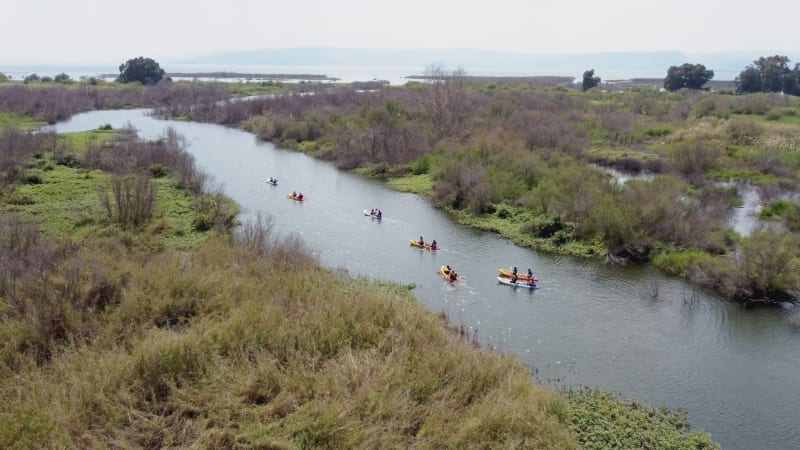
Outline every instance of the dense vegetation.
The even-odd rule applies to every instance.
[[[562,397],[534,385],[529,372],[515,357],[504,357],[479,348],[469,335],[413,301],[407,288],[355,279],[323,270],[295,237],[273,240],[268,219],[246,225],[233,234],[235,206],[210,188],[207,178],[193,166],[180,137],[168,130],[158,142],[138,142],[129,130],[100,129],[82,134],[27,133],[8,126],[0,132],[0,400],[0,444],[3,448],[186,447],[221,448],[246,447],[279,448],[418,447],[618,448],[651,444],[660,448],[714,448],[707,433],[689,432],[683,413],[649,413],[597,391]],[[27,103],[27,117],[40,117],[54,102]],[[9,114],[5,124],[32,122]]]
[[[260,136],[332,161],[344,168],[356,168],[379,176],[407,177],[415,192],[429,192],[434,203],[465,223],[498,232],[515,241],[540,250],[588,256],[605,256],[616,261],[652,261],[665,270],[691,278],[727,297],[745,300],[756,298],[787,299],[800,293],[800,237],[792,223],[791,208],[783,208],[787,215],[773,215],[762,232],[741,237],[730,227],[731,210],[741,204],[740,190],[756,189],[765,204],[780,201],[795,205],[800,163],[800,102],[793,97],[759,94],[744,95],[680,90],[673,93],[644,88],[618,92],[558,88],[544,89],[528,83],[473,81],[461,75],[440,72],[433,81],[364,93],[345,89],[309,96],[285,96],[171,111],[194,119],[240,126]],[[623,183],[615,182],[616,173],[635,177],[642,173],[649,175]]]

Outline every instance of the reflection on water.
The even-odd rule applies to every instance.
[[[534,253],[490,234],[451,223],[446,215],[415,195],[387,191],[380,183],[337,170],[330,164],[262,142],[250,134],[216,125],[159,121],[143,115],[142,110],[87,112],[55,127],[61,132],[91,129],[107,123],[119,128],[129,121],[146,138],[158,137],[169,124],[186,137],[199,165],[211,174],[242,207],[243,221],[263,212],[272,216],[279,234],[298,233],[326,266],[361,275],[414,284],[417,297],[434,311],[446,313],[454,324],[462,324],[484,343],[502,352],[517,354],[542,381],[556,385],[588,385],[605,387],[652,404],[687,408],[692,424],[708,431],[724,448],[759,449],[791,448],[800,440],[800,432],[795,425],[800,419],[800,379],[800,333],[789,325],[789,312],[773,309],[750,310],[710,297],[682,282],[641,266],[615,267],[588,260]],[[496,283],[497,268],[513,266],[532,269],[542,288],[535,291],[513,289]],[[408,241],[421,235],[440,244],[444,250],[432,253],[411,247]],[[454,286],[435,272],[447,263],[467,278]],[[363,209],[380,208],[386,216],[379,223],[363,215]],[[309,196],[302,204],[287,199],[287,194],[295,189]],[[271,175],[282,180],[277,187],[265,183]]]

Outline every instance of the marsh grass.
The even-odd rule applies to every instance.
[[[566,403],[556,395],[534,385],[526,368],[517,359],[478,349],[451,330],[441,318],[393,289],[325,271],[295,244],[276,244],[265,254],[230,245],[225,238],[213,238],[190,253],[169,251],[150,257],[123,252],[109,270],[125,275],[125,287],[117,306],[95,312],[97,328],[89,340],[58,346],[47,363],[39,365],[32,361],[18,366],[17,376],[2,378],[0,415],[7,421],[0,434],[1,446],[66,447],[106,446],[149,447],[196,445],[213,448],[223,443],[251,447],[274,445],[323,448],[379,447],[487,447],[578,448],[566,427]],[[12,334],[6,321],[1,327]]]

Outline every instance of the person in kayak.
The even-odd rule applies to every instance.
[[[375,210],[373,209],[371,209],[369,214],[372,216],[373,215],[375,215]]]
[[[417,241],[420,246],[424,246],[424,241],[423,236],[420,236],[419,240]]]
[[[532,280],[533,279],[533,275],[531,270],[530,267],[527,271],[527,274],[528,278]]]
[[[458,279],[458,275],[457,274],[454,270],[450,270],[449,273],[449,277],[450,281],[455,281]]]
[[[512,273],[511,282],[512,283],[516,284],[518,281],[518,277],[516,271],[515,271]]]
[[[376,215],[376,217],[380,219],[381,217],[382,219],[382,211],[379,209],[378,208]]]
[[[516,276],[518,272],[518,270],[516,266],[513,266],[512,271],[512,275]]]
[[[433,241],[432,239],[431,245],[431,249],[435,249],[437,248],[437,244],[435,238]]]
[[[304,198],[304,196],[302,192],[298,194],[297,195],[297,199],[302,201]]]

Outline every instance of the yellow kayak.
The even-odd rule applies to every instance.
[[[418,241],[414,240],[410,240],[410,245],[415,247],[420,248],[426,249],[432,251],[436,251],[440,249],[439,245],[434,247],[432,245],[425,243],[427,244],[420,244]]]
[[[446,280],[452,283],[454,283],[458,281],[458,275],[453,271],[448,270],[446,266],[441,266],[440,269],[439,274]]]

